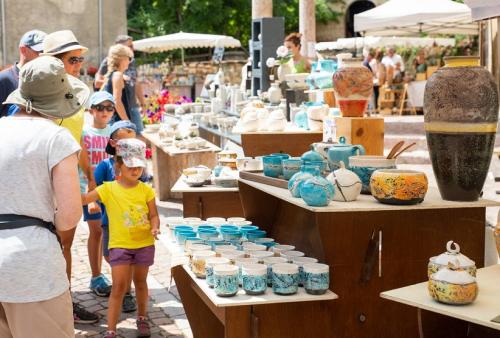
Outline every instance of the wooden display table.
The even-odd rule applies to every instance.
[[[247,296],[241,288],[235,297],[218,297],[213,289],[209,288],[204,279],[199,279],[184,265],[178,265],[171,270],[194,336],[196,338],[221,338],[288,337],[299,335],[301,337],[316,337],[318,333],[324,331],[321,327],[323,324],[320,319],[310,315],[335,299],[337,295],[330,291],[323,295],[308,295],[302,287],[297,294],[288,296],[275,295],[269,288],[263,296]],[[298,332],[293,331],[291,323],[298,323]],[[268,321],[271,316],[276,319],[273,323]]]
[[[417,284],[381,293],[381,297],[386,299],[418,308],[420,338],[455,337],[500,337],[500,323],[490,321],[500,315],[500,265],[495,265],[477,270],[477,280],[479,288],[478,296],[474,303],[462,306],[446,305],[433,300],[429,295],[427,282]],[[424,319],[435,319],[431,322]],[[479,325],[479,326],[469,324],[472,323]]]
[[[321,331],[308,335],[294,334],[302,322],[288,321],[291,335],[276,335],[273,337],[323,337],[334,338],[355,337],[418,338],[417,310],[379,298],[381,292],[426,280],[429,257],[442,253],[445,243],[451,239],[459,243],[463,251],[482,268],[484,261],[485,207],[499,205],[495,202],[486,200],[465,203],[442,201],[436,187],[431,187],[424,201],[420,205],[406,206],[394,206],[381,204],[370,196],[361,196],[358,201],[345,203],[333,202],[327,207],[318,208],[306,206],[302,199],[292,198],[288,190],[240,179],[239,186],[245,218],[267,231],[267,236],[273,238],[279,243],[295,245],[296,249],[329,264],[332,270],[330,289],[340,296],[338,300],[325,305],[308,314],[308,318],[322,318]],[[277,321],[273,313],[268,313],[264,320],[271,325]]]
[[[238,188],[224,188],[213,185],[198,187],[189,187],[180,177],[170,191],[173,193],[182,193],[183,209],[183,217],[197,217],[204,219],[211,217],[225,217],[223,218],[243,216],[243,210],[241,204]]]
[[[310,149],[310,145],[313,143],[322,141],[323,135],[323,131],[313,132],[303,130],[301,131],[269,132],[250,132],[241,134],[241,143],[245,156],[251,157],[268,155],[272,153],[277,153],[282,152],[294,157],[299,156]]]
[[[162,201],[171,198],[181,198],[180,193],[172,194],[170,190],[177,180],[183,169],[199,165],[204,165],[210,168],[216,166],[216,153],[222,149],[208,142],[208,147],[203,149],[193,150],[180,149],[174,146],[166,146],[161,143],[158,133],[149,133],[145,131],[142,135],[151,142],[153,166],[153,181],[157,196]]]

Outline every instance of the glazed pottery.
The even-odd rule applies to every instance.
[[[318,152],[314,150],[314,145],[312,145],[310,150],[301,155],[301,160],[304,162],[319,161],[323,161],[324,159],[324,157]]]
[[[371,176],[376,170],[381,169],[396,169],[396,159],[388,159],[383,156],[368,156],[366,155],[362,156],[351,156],[349,159],[349,166],[352,171],[361,179],[362,187],[361,194],[371,194],[370,186],[370,182]]]
[[[283,174],[283,170],[282,163],[283,160],[282,157],[273,155],[263,156],[263,171],[265,176],[273,177],[276,178]]]
[[[193,252],[193,257],[191,266],[192,270],[193,273],[199,278],[205,278],[205,269],[206,259],[213,257],[215,257],[215,252],[206,250],[202,250],[204,251],[197,251]]]
[[[262,244],[258,244],[252,243],[252,245],[247,245],[243,247],[243,250],[247,256],[247,257],[251,257],[251,253],[253,252],[266,251],[267,247],[266,246]]]
[[[210,239],[205,241],[207,245],[210,245],[212,249],[212,251],[215,251],[216,247],[220,245],[224,245],[226,243],[225,241],[218,238],[212,238]]]
[[[279,81],[282,82],[286,80],[286,75],[293,73],[293,69],[289,62],[285,62],[287,63],[280,64],[279,68],[278,66],[277,74]]]
[[[220,226],[220,230],[221,232],[232,231],[238,231],[239,229],[238,227],[233,225],[224,224]]]
[[[273,238],[258,238],[260,239],[255,239],[255,243],[257,244],[264,245],[267,249],[276,245],[276,243]]]
[[[298,128],[305,129],[307,130],[308,128],[308,120],[307,113],[305,109],[302,109],[298,112],[297,112],[293,120],[293,121]]]
[[[267,286],[267,266],[263,264],[242,264],[242,287],[246,294],[253,295],[259,295],[265,293]]]
[[[245,253],[243,251],[237,250],[227,250],[221,252],[221,257],[227,258],[229,259],[231,264],[234,264],[236,259],[245,257]]]
[[[243,239],[247,239],[246,235],[248,231],[256,230],[260,229],[256,226],[250,225],[240,226],[240,231],[241,231],[243,235],[242,237]]]
[[[324,105],[310,105],[307,109],[307,122],[309,130],[314,131],[321,131],[323,126],[323,122],[326,117],[327,117],[329,112],[329,108],[328,105],[322,104]]]
[[[272,266],[273,275],[272,284],[272,288],[274,293],[281,295],[288,295],[295,294],[298,290],[298,280],[299,276],[298,271],[298,267],[296,264],[284,263],[277,263]]]
[[[256,264],[258,263],[258,259],[257,258],[243,257],[241,258],[235,258],[234,265],[236,265],[239,269],[238,273],[238,277],[239,285],[242,285],[242,266],[246,264]]]
[[[249,252],[250,257],[255,258],[257,258],[259,263],[263,263],[263,260],[266,258],[273,257],[274,255],[274,253],[269,251],[251,251],[253,252]]]
[[[216,245],[214,251],[216,252],[217,256],[221,256],[221,254],[225,251],[232,251],[237,250],[237,247],[233,245],[228,244],[224,244],[227,242],[225,241],[224,240],[222,245]]]
[[[448,267],[443,268],[430,276],[428,284],[428,290],[431,297],[439,302],[454,305],[463,305],[472,303],[476,299],[478,292],[478,288],[476,279],[464,270],[456,267],[453,263],[449,263]]]
[[[304,164],[318,167],[320,174],[321,175],[326,176],[328,173],[328,163],[326,160],[323,160],[319,161],[305,161]]]
[[[352,171],[345,168],[343,161],[340,161],[340,168],[331,173],[327,176],[327,180],[334,186],[335,192],[333,199],[336,201],[347,202],[356,200],[361,192],[362,187],[362,183],[359,177]]]
[[[306,180],[319,175],[319,168],[316,166],[306,165],[301,166],[301,171],[293,175],[290,179],[288,183],[288,189],[293,197],[300,198],[300,190],[302,185]]]
[[[495,142],[499,108],[497,87],[493,76],[485,69],[479,65],[479,57],[445,58],[445,66],[436,71],[427,81],[424,97],[424,120],[428,146],[434,172],[440,193],[443,199],[455,201],[476,201],[480,196],[488,171]]]
[[[308,294],[319,295],[324,294],[328,290],[330,281],[329,276],[329,266],[325,264],[313,263],[303,264],[304,276],[304,288]]]
[[[341,168],[340,163],[341,161],[345,164],[349,164],[349,157],[357,155],[365,155],[365,148],[361,145],[353,145],[345,144],[345,138],[340,136],[338,144],[333,144],[327,151],[328,164],[331,170],[336,170]]]
[[[252,230],[247,232],[247,239],[250,241],[257,239],[257,238],[261,238],[266,237],[267,232],[263,230]]]
[[[272,286],[272,277],[273,279],[272,272],[272,266],[275,264],[283,263],[287,263],[287,259],[283,257],[267,257],[269,258],[264,258],[264,263],[267,267],[267,282],[268,286]]]
[[[452,241],[448,241],[446,247],[446,252],[438,256],[431,257],[429,260],[428,269],[428,275],[429,277],[441,269],[448,266],[450,262],[457,264],[459,268],[463,269],[468,272],[471,276],[476,277],[476,267],[475,262],[466,256],[460,253],[460,246],[456,243]]]
[[[218,231],[216,230],[204,229],[200,229],[202,230],[198,230],[198,236],[203,239],[206,240],[213,238],[218,236]]]
[[[274,252],[276,257],[280,257],[282,252],[291,251],[295,250],[295,246],[291,245],[288,245],[278,244],[271,248],[272,253],[273,252]]]
[[[409,205],[421,203],[423,201],[428,188],[428,181],[425,173],[417,171],[408,170],[386,169],[379,169],[373,173],[370,179],[370,187],[372,196],[380,202],[385,204],[404,205]]]
[[[221,257],[214,257],[206,259],[205,268],[206,281],[208,286],[212,288],[214,287],[213,271],[213,267],[217,265],[225,264],[229,264],[230,263],[229,259]]]
[[[238,291],[239,282],[238,281],[238,267],[234,265],[223,264],[214,266],[213,270],[214,286],[214,290],[217,295],[223,297],[235,296]]]
[[[303,162],[301,158],[290,158],[282,161],[283,169],[283,176],[285,180],[289,180],[295,173],[299,172]]]
[[[303,268],[304,264],[316,263],[319,261],[315,258],[309,257],[296,257],[292,259],[292,263],[298,265],[299,269],[299,286],[303,286],[305,278],[304,272]]]
[[[177,232],[176,237],[177,243],[182,246],[185,244],[186,239],[191,238],[196,238],[197,236],[196,232],[187,230],[183,230],[185,231],[181,231]]]
[[[233,240],[237,240],[241,239],[242,235],[241,231],[237,230],[225,230],[227,231],[222,231],[222,238],[227,241]]]
[[[227,223],[230,224],[234,224],[236,222],[242,222],[246,221],[246,219],[242,217],[229,217],[231,218],[227,218]]]
[[[280,253],[280,256],[286,258],[289,263],[292,263],[295,258],[304,256],[304,253],[300,251],[292,250],[290,251],[285,251]]]
[[[200,238],[190,238],[185,241],[184,248],[185,252],[189,254],[192,246],[195,245],[205,245],[204,242],[204,240]],[[207,245],[207,250],[211,250],[211,246]]]
[[[283,131],[286,129],[287,123],[286,117],[282,109],[277,109],[272,112],[267,120],[267,130],[270,131]]]
[[[342,66],[333,74],[333,86],[336,99],[343,117],[363,117],[365,111],[373,91],[373,75],[371,71],[362,65],[362,59],[354,58],[350,59],[343,59]]]
[[[279,83],[272,83],[269,89],[268,90],[268,94],[269,102],[272,104],[279,104],[282,97],[281,90],[279,87]]]
[[[300,196],[308,206],[318,207],[327,206],[334,197],[335,191],[333,185],[326,179],[318,175],[308,179],[304,181],[300,189]]]

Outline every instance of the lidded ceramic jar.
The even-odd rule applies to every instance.
[[[303,264],[304,276],[304,287],[307,293],[315,295],[319,295],[324,294],[328,290],[330,281],[329,274],[329,267],[327,264],[313,263]]]
[[[301,166],[301,171],[293,175],[290,179],[288,183],[288,189],[293,197],[300,198],[300,190],[303,184],[307,179],[311,178],[320,174],[319,168],[316,166],[306,165]]]
[[[363,66],[361,58],[347,58],[342,60],[342,66],[333,74],[333,85],[336,99],[343,117],[363,117],[365,111],[373,91],[373,74],[369,69]]]
[[[239,284],[238,279],[238,272],[239,268],[234,265],[223,264],[214,266],[213,270],[214,272],[213,276],[214,280],[214,290],[217,295],[223,297],[235,296],[238,291]]]
[[[439,302],[454,305],[463,305],[471,303],[476,299],[478,292],[478,288],[476,278],[472,276],[466,271],[458,267],[459,263],[457,261],[448,263],[448,266],[443,268],[429,277],[428,289],[430,296]]]
[[[383,169],[379,169],[374,172],[370,179],[370,187],[372,196],[380,202],[385,204],[402,205],[409,205],[421,203],[424,199],[428,188],[428,182],[426,174],[423,172],[411,170]]]
[[[479,57],[444,57],[445,65],[439,69],[427,80],[424,96],[424,124],[429,152],[438,187],[443,199],[455,201],[476,201],[480,196],[489,168],[495,141],[499,110],[499,99],[494,77],[484,67],[480,66]]]
[[[300,196],[308,206],[318,207],[327,206],[333,198],[335,194],[334,186],[326,179],[319,175],[308,179],[303,183],[300,189]]]
[[[206,259],[205,268],[206,281],[209,286],[209,287],[213,288],[214,286],[213,273],[213,267],[217,265],[225,264],[229,264],[230,262],[228,258],[218,257],[213,257]]]
[[[296,264],[286,263],[279,263],[272,266],[273,275],[272,288],[274,293],[282,295],[288,295],[295,294],[298,290],[298,280],[299,278],[298,267]]]
[[[279,104],[282,97],[281,88],[280,90],[279,83],[274,83],[273,82],[268,90],[268,94],[269,102],[273,104]]]
[[[272,131],[283,131],[286,129],[287,121],[284,113],[282,109],[278,109],[273,111],[272,111],[267,121],[268,123],[267,130]]]
[[[191,267],[194,274],[199,278],[205,278],[205,267],[206,261],[208,258],[215,257],[215,252],[211,251],[196,251],[193,253],[193,257]]]
[[[243,264],[242,267],[242,287],[247,294],[252,295],[259,295],[265,293],[267,286],[267,266],[263,264]]]
[[[443,268],[447,267],[448,263],[452,262],[457,265],[457,268],[461,268],[468,272],[471,276],[476,277],[476,267],[475,262],[466,256],[460,253],[460,248],[459,244],[452,241],[448,241],[446,247],[446,252],[441,254],[438,256],[431,257],[429,260],[428,269],[428,276],[429,276]]]
[[[357,199],[361,192],[362,187],[362,183],[360,178],[353,171],[346,169],[343,160],[340,163],[340,168],[331,173],[327,176],[327,180],[332,183],[335,189],[335,193],[332,199],[336,201],[346,202],[353,201]]]

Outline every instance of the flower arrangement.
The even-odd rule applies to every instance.
[[[163,113],[165,113],[165,104],[176,104],[189,103],[193,101],[185,96],[173,95],[167,90],[163,89],[158,94],[154,94],[150,96],[146,96],[147,106],[148,107],[143,113],[143,125],[161,123]]]
[[[288,49],[288,48],[283,45],[281,45],[281,46],[277,48],[276,53],[277,57],[275,58],[271,57],[266,60],[266,65],[270,70],[271,68],[271,78],[273,81],[276,71],[276,67],[279,66],[283,65],[287,63],[291,60],[292,56],[292,54]]]

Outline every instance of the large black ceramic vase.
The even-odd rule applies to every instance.
[[[488,171],[493,151],[497,126],[499,104],[497,91],[493,76],[485,69],[479,65],[479,57],[451,57],[445,59],[445,66],[436,71],[428,80],[425,89],[424,102],[425,128],[430,155],[439,190],[443,199],[454,201],[476,201],[480,196]]]

